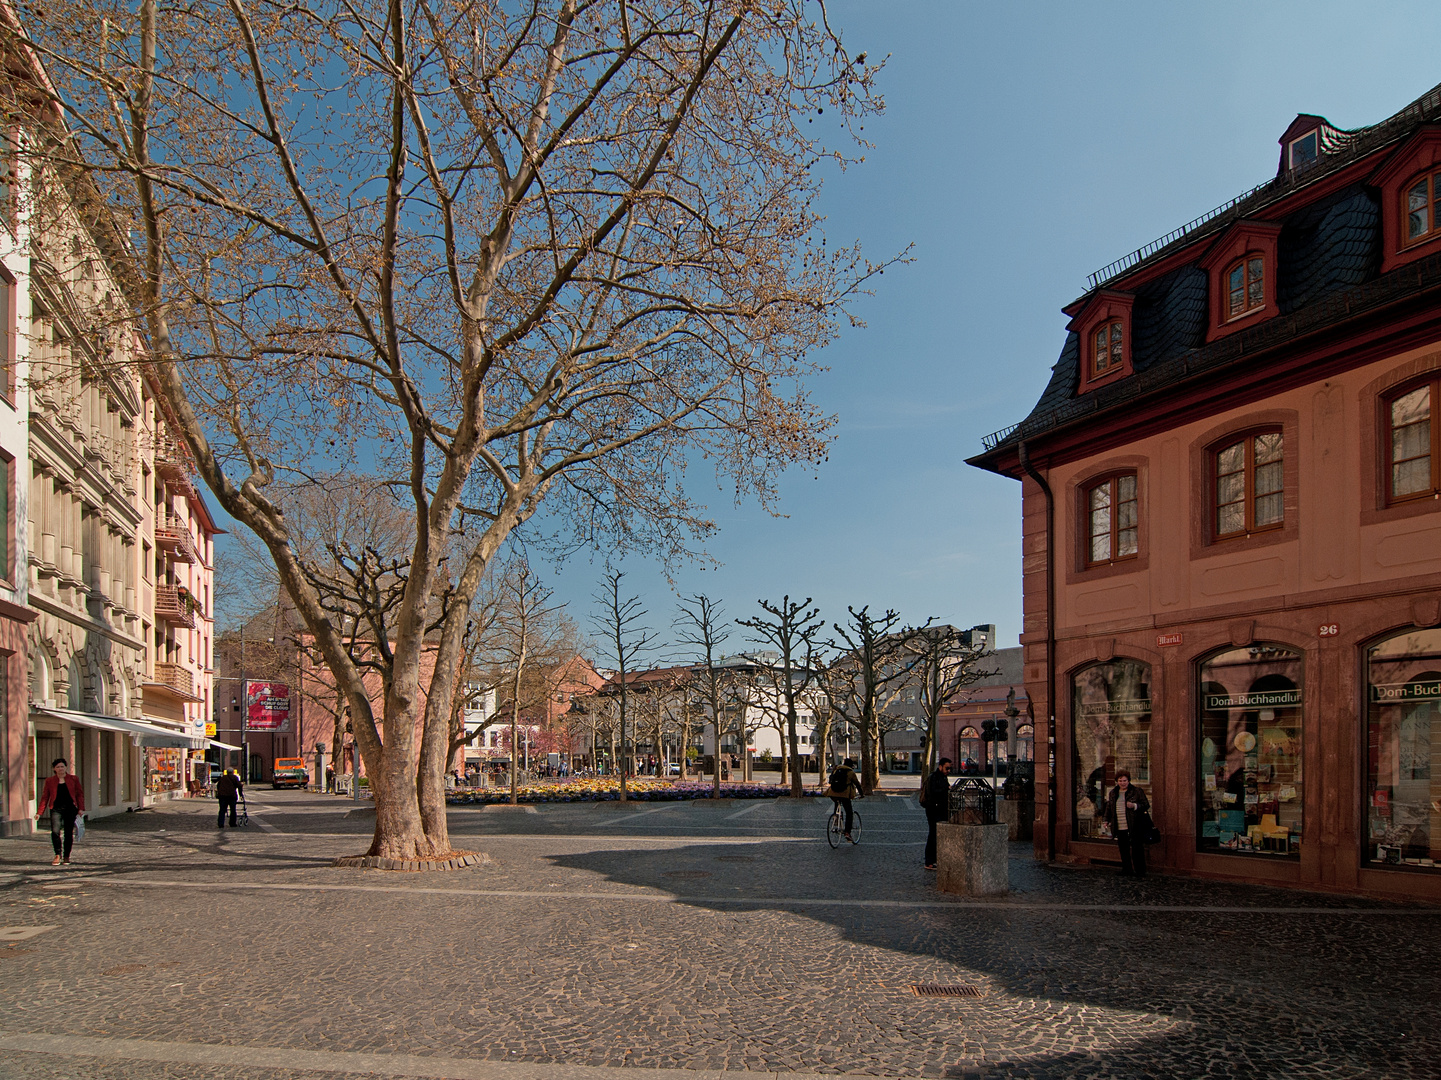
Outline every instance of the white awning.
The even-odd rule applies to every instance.
[[[214,738],[207,738],[208,746],[221,748],[230,751],[239,751],[243,748],[237,745],[229,744]]]
[[[139,746],[156,748],[202,749],[204,740],[192,738],[183,731],[154,723],[124,719],[112,716],[57,708],[33,708],[33,712],[63,720],[74,726],[113,731],[138,736]]]

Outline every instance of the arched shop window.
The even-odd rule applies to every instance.
[[[968,765],[974,765],[978,771],[984,760],[983,744],[978,730],[973,726],[966,726],[959,732],[957,744],[957,760],[953,771],[958,774],[964,772]]]
[[[1372,863],[1435,869],[1441,859],[1441,629],[1403,631],[1372,646],[1367,653],[1368,700],[1366,809],[1369,841],[1365,856]]]
[[[1030,724],[1021,724],[1016,730],[1017,761],[1028,762],[1034,761],[1034,726]]]
[[[1139,661],[1119,659],[1086,667],[1073,676],[1072,738],[1074,774],[1074,835],[1077,839],[1109,837],[1109,830],[1104,821],[1105,802],[1119,769],[1129,770],[1132,782],[1150,794],[1151,666]]]
[[[1200,799],[1198,851],[1257,854],[1273,857],[1299,856],[1303,833],[1302,709],[1303,697],[1303,656],[1286,646],[1262,643],[1224,651],[1204,661],[1200,669],[1199,777]]]

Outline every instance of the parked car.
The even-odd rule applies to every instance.
[[[276,789],[292,786],[302,788],[308,785],[309,778],[305,759],[297,757],[291,758],[276,758],[274,765],[272,787]]]

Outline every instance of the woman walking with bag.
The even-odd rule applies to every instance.
[[[1132,785],[1129,771],[1121,770],[1116,775],[1117,786],[1110,792],[1104,817],[1118,842],[1123,876],[1144,877],[1146,872],[1145,845],[1150,829],[1149,802],[1144,791]]]
[[[37,814],[42,821],[48,812],[54,857],[51,865],[69,864],[75,834],[76,818],[85,811],[83,790],[78,778],[68,772],[68,762],[63,758],[57,758],[52,763],[53,775],[46,780]]]

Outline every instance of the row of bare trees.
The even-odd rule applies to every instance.
[[[688,748],[692,725],[709,729],[715,751],[714,792],[720,794],[720,748],[728,734],[745,746],[754,727],[773,727],[780,736],[782,766],[795,796],[803,792],[802,715],[811,729],[810,749],[824,773],[837,730],[855,731],[860,745],[861,784],[867,792],[877,787],[886,731],[906,722],[891,710],[904,691],[914,690],[924,719],[922,783],[938,755],[937,734],[941,709],[969,685],[992,673],[984,668],[985,642],[951,625],[903,625],[896,610],[873,616],[869,607],[849,608],[847,621],[828,624],[810,599],[759,600],[757,616],[729,622],[719,601],[700,593],[681,600],[676,621],[676,650],[684,655],[685,665],[638,671],[641,659],[660,648],[638,597],[624,595],[621,571],[610,570],[596,599],[605,655],[616,671],[592,711],[615,716],[622,758],[629,761],[637,701],[646,702],[657,733],[668,719],[687,734],[681,745]],[[728,658],[724,652],[733,625],[744,629],[756,650]]]

